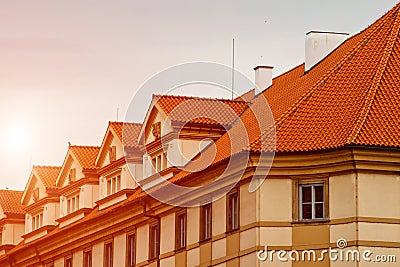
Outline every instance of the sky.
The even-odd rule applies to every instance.
[[[0,188],[23,190],[29,178],[32,165],[62,165],[69,143],[80,145],[100,145],[109,121],[123,120],[125,113],[134,94],[147,79],[166,68],[187,62],[206,61],[232,65],[232,39],[235,38],[235,68],[253,80],[253,68],[258,65],[273,65],[274,77],[304,62],[304,48],[305,34],[311,30],[345,32],[353,35],[361,31],[393,7],[398,1],[384,0],[347,0],[325,1],[318,0],[274,1],[267,0],[253,1],[240,0],[202,1],[172,0],[166,1],[106,0],[41,0],[29,1],[1,0],[0,8]],[[136,109],[143,114],[147,110],[149,103],[144,103]],[[199,96],[208,96],[208,92],[199,90]]]

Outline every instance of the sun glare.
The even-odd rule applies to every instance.
[[[16,153],[20,153],[26,151],[27,149],[28,142],[27,133],[24,127],[15,125],[8,130],[6,140],[5,140],[9,151],[12,152]]]

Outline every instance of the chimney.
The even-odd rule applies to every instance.
[[[257,89],[261,91],[267,88],[272,85],[272,71],[273,67],[271,66],[258,66],[254,68],[255,72],[255,84]]]
[[[305,69],[306,73],[309,70],[323,59],[330,53],[335,49],[348,38],[349,34],[347,33],[325,32],[311,31],[306,34],[305,49]]]

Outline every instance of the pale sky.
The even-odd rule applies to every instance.
[[[100,145],[109,120],[117,120],[117,108],[121,121],[135,91],[151,76],[168,67],[186,62],[199,61],[208,61],[231,65],[232,55],[232,38],[235,38],[235,68],[253,80],[253,67],[261,64],[274,66],[274,76],[288,70],[304,61],[304,46],[305,34],[311,30],[347,32],[352,35],[361,31],[394,6],[397,1],[367,0],[347,0],[325,1],[318,0],[290,1],[227,1],[174,1],[125,1],[39,0],[31,1],[1,0],[0,5],[0,119],[1,126],[0,137],[0,188],[23,189],[29,177],[31,165],[61,165],[68,147],[67,142],[80,145]],[[144,113],[149,103],[137,108]]]

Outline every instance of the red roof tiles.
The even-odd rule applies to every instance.
[[[118,138],[122,141],[124,135],[124,146],[133,147],[137,147],[139,146],[138,142],[138,138],[142,125],[141,123],[121,122],[109,122],[109,125],[114,131],[117,135]]]
[[[398,5],[365,30],[347,40],[305,74],[303,64],[274,79],[273,85],[252,101],[251,108],[247,109],[240,118],[246,128],[250,143],[247,147],[232,146],[242,137],[240,127],[237,123],[211,147],[202,152],[201,158],[207,162],[210,158],[213,165],[245,150],[259,152],[263,150],[280,152],[326,150],[350,145],[400,147],[400,86],[400,46],[399,39],[400,3]],[[275,125],[272,124],[261,133],[257,127],[257,119],[254,113],[265,115],[257,117],[268,122],[267,114],[264,109],[262,95],[266,98],[274,117]],[[170,182],[178,182],[191,173],[182,170]],[[197,160],[189,164],[200,164]],[[276,139],[276,148],[273,144]]]
[[[156,99],[158,105],[169,117],[172,121],[184,123],[191,122],[191,123],[208,124],[215,125],[219,124],[227,126],[232,124],[244,110],[248,107],[248,103],[241,99],[235,100],[223,99],[207,98],[183,96],[161,95],[153,95],[153,99]]]
[[[23,193],[23,191],[5,190],[0,190],[0,205],[2,209],[5,214],[11,213],[12,214],[23,214],[26,212],[24,212],[21,204],[21,200]]]
[[[57,166],[33,166],[33,170],[36,174],[38,179],[43,183],[46,188],[56,188],[56,181],[58,177],[61,167]]]
[[[348,40],[307,73],[286,84],[274,85],[264,93],[269,102],[274,115],[277,128],[276,133],[277,142],[276,151],[307,151],[328,149],[351,145],[400,147],[400,96],[398,84],[400,79],[399,64],[399,52],[400,3],[395,8],[362,32]],[[263,149],[270,150],[268,143],[272,129],[266,129],[263,136],[267,139],[262,145]],[[249,147],[255,151],[260,151],[260,136]],[[290,103],[285,101],[278,103],[277,99],[287,98],[291,98]],[[290,97],[291,93],[298,97]]]
[[[96,146],[77,146],[71,145],[69,148],[75,156],[82,167],[84,169],[95,169],[95,162],[98,154],[100,150],[100,147]]]

